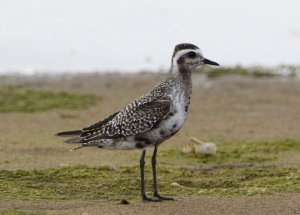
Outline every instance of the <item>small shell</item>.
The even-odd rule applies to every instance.
[[[181,185],[176,182],[172,182],[171,185],[172,186],[176,187],[180,187]]]
[[[202,154],[211,155],[216,154],[217,148],[215,143],[205,143],[201,145],[199,145],[197,146],[195,152],[197,154]]]

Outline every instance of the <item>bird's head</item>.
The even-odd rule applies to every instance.
[[[174,52],[172,58],[172,65],[175,66],[181,67],[190,70],[192,70],[199,66],[203,64],[207,64],[217,66],[219,66],[219,64],[208,59],[203,57],[203,55],[200,49],[196,46],[192,44],[188,43],[183,43],[175,46]]]

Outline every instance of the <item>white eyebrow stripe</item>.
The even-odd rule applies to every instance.
[[[192,51],[196,52],[200,54],[200,56],[203,56],[202,51],[199,49],[183,49],[185,50],[181,50],[177,52],[173,58],[173,63],[176,63],[179,58],[185,54]]]

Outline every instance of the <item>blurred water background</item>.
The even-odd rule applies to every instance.
[[[152,1],[148,0],[114,0],[108,1],[82,0],[0,0],[0,73],[6,73],[17,72],[23,74],[30,74],[40,72],[60,73],[65,72],[115,71],[124,72],[134,72],[144,70],[158,71],[168,69],[172,52],[175,44],[183,42],[189,42],[199,45],[207,57],[218,62],[224,66],[233,66],[237,65],[274,67],[281,65],[300,65],[300,2],[296,0],[262,0],[241,1],[237,0],[217,1],[191,0],[187,1],[169,0]]]

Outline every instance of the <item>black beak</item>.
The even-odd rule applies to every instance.
[[[208,59],[204,58],[203,63],[206,64],[210,65],[219,66],[219,64],[215,62]]]

